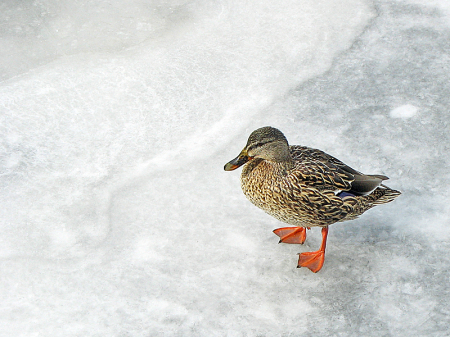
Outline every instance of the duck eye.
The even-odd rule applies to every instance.
[[[261,147],[267,143],[259,142],[258,143],[251,145],[248,149],[248,151],[250,151],[256,148]]]

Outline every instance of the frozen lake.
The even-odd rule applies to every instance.
[[[450,323],[450,113],[450,4],[447,0],[371,1],[362,0],[258,2],[193,0],[153,1],[44,1],[4,1],[0,6],[0,237],[0,336],[448,336]],[[320,148],[361,172],[390,176],[387,185],[404,193],[394,202],[374,208],[356,220],[330,226],[325,265],[317,275],[296,266],[299,252],[316,250],[320,244],[320,229],[312,229],[304,246],[279,244],[272,230],[284,225],[249,203],[240,189],[239,171],[225,172],[222,167],[242,150],[251,131],[268,124],[283,131],[290,143]]]

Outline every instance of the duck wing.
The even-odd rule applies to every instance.
[[[381,185],[383,181],[389,178],[382,175],[367,175],[355,170],[336,158],[320,150],[302,146],[290,146],[290,152],[295,164],[296,170],[303,183],[307,185],[313,186],[320,190],[345,191],[355,195],[364,195],[368,194]]]

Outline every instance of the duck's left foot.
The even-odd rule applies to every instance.
[[[322,242],[321,246],[318,251],[310,252],[305,252],[300,254],[297,268],[304,267],[309,268],[312,272],[317,273],[322,267],[324,263],[326,244],[328,232],[328,226],[322,228]]]
[[[285,228],[280,228],[276,229],[273,231],[276,235],[280,237],[280,239],[279,243],[299,244],[303,244],[305,242],[306,238],[306,228],[302,227],[283,227]]]
[[[322,267],[324,263],[325,253],[324,251],[318,250],[319,251],[309,252],[305,252],[300,254],[297,268],[304,267],[305,267],[309,268],[312,272],[317,273]]]

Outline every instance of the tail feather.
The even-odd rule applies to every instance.
[[[377,205],[391,202],[401,194],[401,192],[390,188],[384,185],[380,185],[382,186],[376,189],[369,195],[366,197],[370,197],[373,201],[372,200],[373,205]]]
[[[402,193],[390,188],[382,184],[373,191],[373,192],[368,195],[360,196],[356,196],[353,198],[347,198],[347,204],[353,200],[353,205],[349,206],[351,209],[346,217],[339,221],[351,220],[355,219],[366,211],[372,208],[377,205],[388,203],[392,201]],[[345,204],[345,197],[344,202]]]

